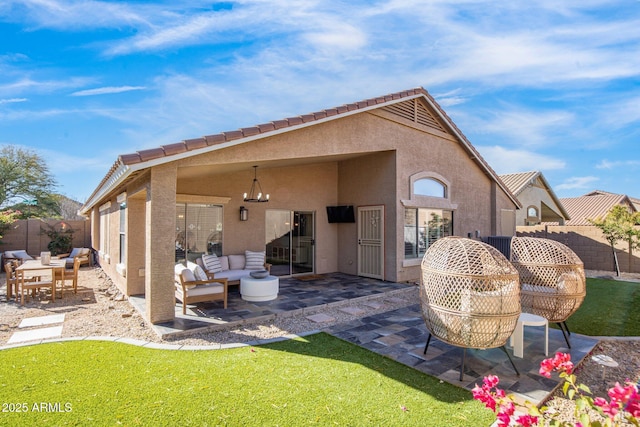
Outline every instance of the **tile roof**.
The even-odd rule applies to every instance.
[[[610,194],[600,194],[588,195],[572,198],[565,198],[559,199],[562,203],[572,219],[564,224],[570,226],[579,225],[593,225],[587,220],[605,216],[613,206],[621,204],[628,206],[634,209],[632,204],[626,195]]]
[[[163,157],[169,157],[175,154],[189,151],[261,134],[323,119],[391,101],[422,94],[429,96],[423,88],[412,89],[341,106],[316,112],[288,118],[258,125],[201,137],[155,148],[147,149],[128,154],[121,155],[118,160],[125,165],[131,165]]]
[[[489,177],[497,182],[502,189],[511,197],[513,196],[494,171],[446,113],[429,93],[422,86],[407,90],[343,105],[316,112],[274,121],[253,126],[192,139],[184,140],[180,142],[120,155],[116,161],[96,188],[81,211],[86,212],[108,191],[125,177],[131,178],[132,170],[139,170],[145,167],[165,161],[172,161],[173,157],[189,155],[191,151],[200,150],[240,141],[245,138],[268,136],[273,132],[281,132],[291,128],[356,112],[363,111],[387,104],[391,104],[418,97],[424,96],[461,142],[471,152],[471,158],[476,161]],[[513,202],[520,208],[517,198],[513,197]]]
[[[534,182],[537,177],[542,174],[537,171],[531,171],[529,172],[518,173],[508,174],[503,174],[499,176],[504,183],[515,196],[518,196],[530,183]]]
[[[540,180],[544,186],[547,192],[556,205],[556,207],[548,207],[554,211],[555,216],[559,214],[564,217],[565,221],[571,218],[570,213],[566,210],[561,201],[557,196],[541,172],[537,171],[526,172],[500,175],[499,177],[513,194],[517,197],[527,188],[538,180]],[[559,209],[559,213],[554,210]]]

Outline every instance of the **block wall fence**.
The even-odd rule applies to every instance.
[[[596,270],[615,271],[613,253],[609,244],[603,236],[601,230],[594,226],[551,226],[540,225],[536,226],[516,226],[516,236],[546,238],[560,242],[572,249],[583,261],[585,270]],[[640,273],[640,250],[634,250],[630,256],[627,242],[620,242],[615,246],[620,272]]]
[[[41,251],[48,251],[47,247],[51,240],[42,230],[48,230],[47,224],[54,227],[58,230],[64,225],[74,230],[72,247],[92,247],[91,242],[91,220],[85,220],[29,219],[27,220],[19,220],[11,224],[8,229],[4,232],[0,245],[0,252],[15,250],[26,250],[29,255],[34,256],[39,256]]]

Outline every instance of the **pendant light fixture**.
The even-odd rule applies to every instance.
[[[264,194],[262,190],[261,186],[257,178],[257,166],[253,166],[254,170],[254,178],[252,183],[251,188],[249,193],[244,193],[243,198],[245,202],[269,202],[269,194]]]

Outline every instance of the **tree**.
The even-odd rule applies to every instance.
[[[601,229],[605,238],[610,244],[612,249],[614,260],[614,265],[617,275],[621,275],[615,250],[615,244],[620,241],[625,241],[628,243],[629,257],[629,267],[631,271],[632,255],[633,249],[640,249],[640,230],[635,226],[640,225],[640,213],[636,212],[632,212],[624,205],[613,206],[604,218],[598,218],[594,220],[589,219],[589,222]]]
[[[56,186],[55,180],[51,175],[46,162],[39,155],[32,151],[9,145],[0,147],[0,207],[8,204],[22,202],[20,207],[27,213],[29,206],[37,206],[51,198],[52,192]]]
[[[0,243],[2,239],[4,231],[6,231],[13,222],[15,222],[21,213],[22,212],[10,210],[0,211]]]

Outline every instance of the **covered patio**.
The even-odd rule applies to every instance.
[[[151,325],[162,338],[169,339],[199,332],[227,329],[251,322],[268,321],[277,317],[316,313],[324,308],[361,303],[373,298],[416,291],[416,286],[412,284],[389,282],[340,273],[331,273],[319,275],[313,274],[284,278],[280,278],[278,298],[274,300],[261,302],[250,302],[242,299],[239,290],[239,286],[229,286],[228,305],[225,310],[221,302],[201,303],[188,306],[186,315],[182,314],[181,303],[175,303],[175,320]],[[144,295],[129,296],[131,302],[143,315],[146,307]]]
[[[540,361],[559,352],[571,353],[571,360],[577,365],[594,349],[598,339],[572,333],[570,350],[560,330],[549,328],[549,356],[544,355],[544,328],[530,327],[525,329],[523,358],[514,357],[512,348],[506,348],[521,375],[516,374],[506,354],[499,348],[483,350],[468,349],[466,353],[463,381],[459,379],[463,349],[432,339],[427,355],[423,351],[429,334],[418,303],[418,287],[412,284],[396,283],[338,273],[282,278],[280,282],[280,293],[276,300],[261,302],[248,302],[241,299],[237,287],[231,287],[227,309],[216,303],[203,303],[191,306],[186,316],[182,315],[180,304],[176,304],[176,317],[173,321],[151,326],[167,340],[185,338],[194,333],[222,331],[232,328],[253,327],[258,324],[267,325],[280,317],[301,315],[306,318],[317,316],[335,309],[347,312],[361,312],[376,306],[375,313],[349,321],[328,326],[319,319],[315,332],[323,331],[450,383],[470,390],[477,384],[481,384],[484,376],[492,374],[500,377],[500,386],[520,399],[538,403],[546,399],[560,383],[558,377],[546,378],[539,374]],[[415,302],[402,307],[385,310],[385,302],[401,298],[411,301],[415,295]],[[132,296],[129,301],[139,310],[145,310],[144,296]],[[261,345],[269,340],[257,340],[242,345]]]

